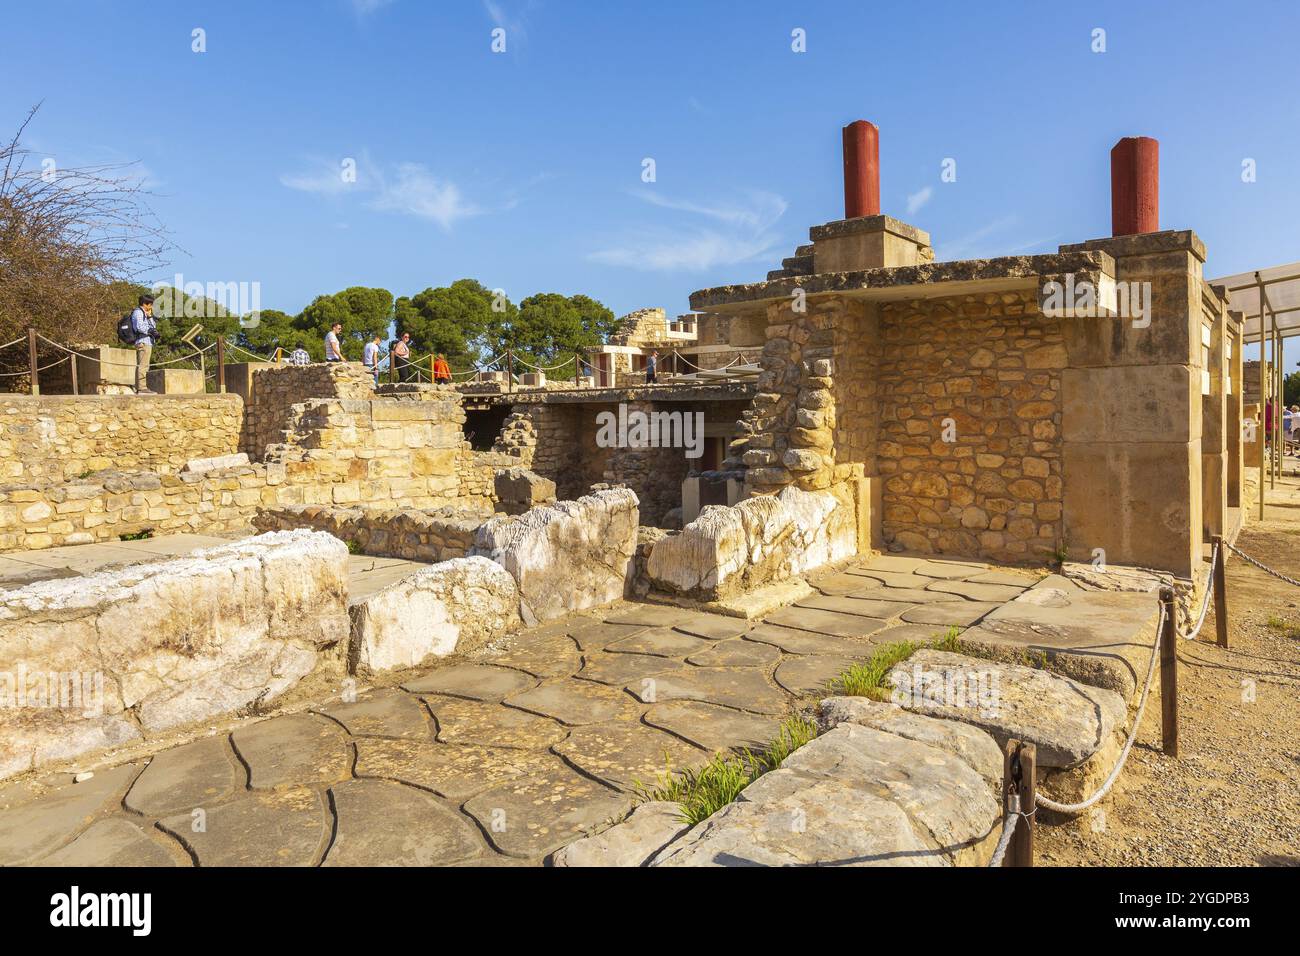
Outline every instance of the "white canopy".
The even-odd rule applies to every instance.
[[[1230,308],[1244,314],[1243,343],[1258,342],[1260,337],[1261,282],[1267,317],[1266,328],[1270,336],[1276,329],[1285,337],[1300,334],[1300,263],[1292,263],[1209,280],[1209,284],[1227,286],[1230,298]]]

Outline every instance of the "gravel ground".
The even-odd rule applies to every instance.
[[[1216,624],[1213,610],[1196,642],[1183,642],[1179,652],[1180,758],[1167,758],[1160,749],[1160,706],[1158,673],[1133,752],[1111,796],[1088,814],[1066,823],[1040,827],[1036,843],[1037,866],[1234,866],[1267,865],[1300,866],[1300,589],[1268,576],[1234,555],[1228,562],[1229,649],[1214,645]],[[1249,520],[1236,543],[1242,550],[1291,577],[1300,578],[1300,480],[1287,478],[1269,493],[1266,521]]]

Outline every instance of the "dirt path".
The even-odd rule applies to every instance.
[[[1197,641],[1183,643],[1179,652],[1180,758],[1168,758],[1160,751],[1160,706],[1158,677],[1131,757],[1111,796],[1089,815],[1062,825],[1040,827],[1036,849],[1037,865],[1080,866],[1110,865],[1133,866],[1279,865],[1300,866],[1300,588],[1278,581],[1233,555],[1228,563],[1229,649],[1216,647],[1213,609]],[[1289,478],[1269,493],[1266,521],[1251,520],[1236,543],[1244,551],[1291,577],[1300,578],[1300,480]]]

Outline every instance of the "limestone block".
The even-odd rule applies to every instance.
[[[989,732],[1001,748],[1011,738],[1036,743],[1040,767],[1069,769],[1078,766],[1125,728],[1127,705],[1118,693],[1084,684],[1045,671],[1019,665],[986,660],[926,648],[892,669],[888,678],[895,688],[891,699],[912,712],[964,722]]]
[[[182,473],[197,473],[220,469],[246,466],[250,464],[249,456],[245,453],[234,454],[212,457],[191,459],[181,468]]]
[[[1092,442],[1188,442],[1200,436],[1202,415],[1199,375],[1193,368],[1177,365],[1066,368],[1060,375],[1063,405],[1062,436],[1065,441]]]
[[[399,667],[413,667],[430,657],[471,650],[516,627],[520,623],[518,592],[514,579],[501,566],[483,557],[474,556],[446,561],[421,570],[353,604],[349,609],[353,625],[348,667],[353,673],[367,674]]]
[[[577,841],[558,851],[552,858],[552,865],[572,867],[636,867],[645,865],[657,852],[689,828],[682,818],[680,805],[669,802],[650,802],[637,806],[626,819],[601,833]]]
[[[504,567],[518,584],[522,620],[529,626],[580,609],[597,606],[622,598],[629,584],[639,521],[639,504],[636,494],[627,488],[613,488],[573,500],[538,507],[518,516],[499,515],[488,520],[478,531],[471,554],[486,556]]]
[[[205,390],[204,373],[198,369],[168,368],[155,368],[147,373],[146,383],[149,389],[160,394],[203,394]]]
[[[134,709],[137,731],[151,733],[273,699],[317,668],[341,670],[348,629],[345,601],[346,547],[321,532],[276,532],[185,556],[81,577],[40,582],[6,593],[0,600],[0,674],[76,674],[95,692],[77,703],[76,713],[85,712],[85,733],[67,739],[60,756],[76,756],[68,748],[89,750],[123,738],[125,710]],[[0,767],[26,769],[52,759],[49,716],[29,708],[0,708]]]

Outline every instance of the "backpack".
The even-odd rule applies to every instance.
[[[118,339],[124,344],[134,346],[137,339],[137,334],[133,327],[132,320],[133,313],[129,312],[119,319],[116,326]]]

